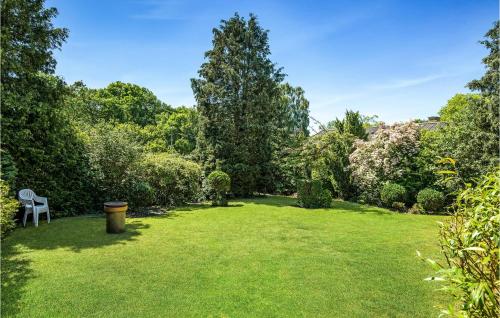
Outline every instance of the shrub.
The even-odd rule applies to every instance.
[[[2,238],[5,233],[15,227],[15,223],[13,218],[19,208],[19,204],[17,200],[10,195],[10,190],[8,184],[4,181],[0,179],[0,234]]]
[[[393,202],[392,204],[392,208],[397,211],[401,212],[405,212],[406,210],[406,206],[404,202]]]
[[[449,306],[448,314],[464,317],[500,317],[500,307],[498,295],[500,295],[500,281],[498,269],[500,265],[499,259],[500,223],[500,169],[495,172],[487,174],[476,187],[468,187],[457,197],[454,215],[440,227],[440,243],[447,262],[447,266],[442,266],[432,260],[428,260],[437,270],[438,277],[433,277],[429,280],[444,280],[446,285],[444,289],[452,294],[455,300],[454,304]],[[453,309],[458,309],[459,313],[452,313]]]
[[[308,181],[303,181],[299,184],[298,193],[298,202],[301,207],[308,208],[326,208],[331,207],[332,201],[333,200],[332,195],[329,190],[323,189],[321,181],[317,180],[306,180]]]
[[[407,190],[412,193],[422,188],[419,171],[415,159],[420,149],[420,134],[417,123],[409,122],[407,123],[397,124],[390,126],[380,126],[372,138],[366,141],[358,140],[355,143],[355,149],[349,157],[350,167],[352,174],[353,185],[358,189],[359,198],[368,203],[376,203],[380,197],[380,190],[383,183],[387,181],[404,185]],[[404,200],[394,200],[402,202]],[[393,201],[388,206],[390,207]]]
[[[411,214],[420,214],[424,212],[424,211],[420,204],[416,203],[409,209],[408,208],[408,213]]]
[[[140,180],[147,183],[153,190],[153,204],[174,206],[186,203],[195,200],[198,196],[200,188],[201,173],[201,169],[199,165],[175,155],[167,153],[155,153],[145,155],[136,166],[133,172]]]
[[[444,194],[441,192],[430,188],[426,188],[418,192],[417,201],[425,211],[430,212],[438,212],[442,210],[444,206],[445,200]]]
[[[406,200],[406,189],[402,186],[398,184],[388,182],[382,187],[380,198],[383,203],[388,207],[392,207],[393,203],[398,202],[405,202]]]
[[[95,186],[97,190],[95,196],[100,205],[103,201],[118,200],[129,201],[129,192],[131,183],[135,182],[132,173],[134,166],[141,155],[141,149],[138,143],[134,141],[130,134],[123,130],[114,127],[110,125],[100,125],[90,130],[86,138],[86,146],[93,174]]]
[[[231,184],[231,180],[228,174],[224,172],[219,170],[214,170],[216,171],[211,172],[207,178],[211,194],[212,200],[212,205],[217,206],[227,206],[226,192],[230,191]]]

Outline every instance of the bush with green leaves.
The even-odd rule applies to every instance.
[[[299,183],[298,192],[298,203],[301,207],[308,208],[326,208],[331,207],[332,201],[333,200],[331,192],[323,188],[321,180],[306,180]]]
[[[395,183],[387,182],[382,188],[380,196],[381,201],[383,202],[385,206],[390,207],[392,207],[393,203],[398,202],[406,202],[407,192],[405,188],[401,185]]]
[[[445,197],[443,193],[437,190],[431,188],[427,188],[418,192],[417,197],[417,201],[425,211],[430,212],[440,212],[443,208],[445,204]]]
[[[393,202],[391,206],[394,210],[401,212],[405,212],[406,210],[406,204],[403,202]]]
[[[217,206],[227,206],[226,192],[230,191],[231,185],[231,180],[228,174],[224,172],[219,170],[214,170],[216,171],[211,172],[207,178],[207,179],[211,194],[210,195],[212,198],[212,205]]]
[[[18,210],[19,206],[19,202],[11,195],[9,186],[6,181],[0,179],[0,233],[2,238],[9,230],[14,229],[15,225],[14,216]]]
[[[184,204],[197,199],[199,195],[201,178],[202,175],[201,168],[198,164],[182,158],[180,156],[167,153],[151,153],[144,156],[134,168],[133,174],[150,186],[154,193],[153,197],[154,199],[152,203],[156,205],[163,205],[172,206]]]
[[[408,209],[407,213],[412,214],[421,214],[425,212],[419,203],[414,203],[411,208]]]
[[[444,312],[449,315],[463,317],[500,317],[500,274],[498,270],[500,266],[499,258],[500,226],[500,169],[484,176],[477,186],[473,187],[469,185],[457,197],[452,217],[440,225],[440,244],[446,259],[446,265],[442,265],[431,259],[426,259],[437,271],[437,276],[428,279],[445,281],[444,290],[453,296],[454,301]]]
[[[131,184],[138,182],[134,176],[134,168],[140,157],[142,150],[138,143],[124,130],[115,127],[109,124],[100,124],[86,132],[85,136],[87,153],[89,158],[92,170],[95,189],[94,196],[98,206],[105,201],[121,200],[129,202],[132,206],[136,204],[131,199],[129,195]]]

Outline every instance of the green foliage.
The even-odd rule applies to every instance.
[[[394,210],[401,212],[405,212],[406,210],[406,204],[403,202],[393,202],[391,206]]]
[[[447,104],[439,110],[440,121],[447,123],[458,122],[462,120],[460,116],[468,106],[471,100],[479,100],[481,97],[477,94],[464,94],[458,93],[448,100]]]
[[[394,183],[388,182],[383,185],[383,186],[380,193],[380,198],[383,203],[388,207],[392,207],[393,203],[398,202],[406,202],[407,198],[407,192],[404,186]]]
[[[63,100],[67,91],[64,83],[60,78],[52,76],[56,64],[52,51],[59,48],[66,39],[68,30],[52,26],[52,20],[57,14],[56,8],[44,8],[44,0],[29,0],[25,1],[7,0],[1,2],[1,18],[2,22],[1,43],[1,89],[2,111],[1,121],[2,131],[2,158],[2,163],[10,167],[10,176],[17,169],[15,180],[9,180],[10,185],[18,188],[31,188],[38,194],[49,198],[52,211],[66,215],[84,213],[91,202],[91,189],[88,164],[82,142],[69,122]],[[7,165],[5,160],[10,161]]]
[[[4,180],[0,180],[0,235],[2,239],[7,232],[15,227],[15,222],[13,218],[18,210],[19,206],[19,202],[15,198],[11,196],[9,185]]]
[[[432,260],[426,260],[437,269],[437,277],[428,278],[432,280],[444,280],[446,284],[444,290],[454,297],[454,303],[449,306],[445,313],[462,317],[500,317],[500,286],[499,267],[500,217],[500,169],[484,176],[476,187],[469,186],[456,198],[455,211],[452,217],[441,225],[440,240],[442,249],[447,261],[447,266],[443,266]]]
[[[195,108],[179,107],[169,112],[165,112],[157,115],[156,121],[157,125],[152,127],[153,132],[155,139],[153,140],[158,140],[166,146],[166,149],[173,149],[183,155],[189,154],[195,149],[198,123],[198,114]],[[150,145],[151,141],[147,144]]]
[[[156,115],[166,112],[171,113],[172,107],[162,102],[148,89],[134,84],[119,82],[110,83],[106,88],[98,89],[89,89],[82,82],[77,82],[70,87],[70,94],[67,102],[68,106],[73,111],[72,116],[75,121],[92,124],[96,122],[102,121],[118,123],[134,123],[142,127],[156,123]]]
[[[309,135],[308,127],[309,125],[309,102],[305,97],[305,91],[300,87],[294,87],[287,83],[280,85],[280,95],[277,104],[277,110],[272,137],[272,187],[270,190],[280,193],[290,194],[296,191],[297,187],[296,180],[301,171],[301,167],[300,148],[304,143]]]
[[[230,191],[231,185],[231,180],[228,174],[224,172],[219,170],[215,170],[208,175],[207,180],[212,193],[212,205],[217,206],[227,206],[226,192]]]
[[[337,118],[333,122],[328,123],[328,127],[337,131],[341,134],[350,134],[360,139],[367,140],[367,133],[365,129],[364,121],[367,118],[360,115],[358,111],[355,112],[350,110],[346,110],[345,117],[341,120]]]
[[[418,192],[417,197],[417,201],[425,211],[430,212],[441,212],[444,207],[445,201],[445,197],[443,193],[434,189],[426,188]]]
[[[133,140],[130,135],[123,130],[115,128],[112,124],[100,124],[88,131],[86,138],[86,147],[93,173],[93,181],[98,202],[118,200],[129,201],[128,192],[133,174],[133,169],[135,164],[141,156],[141,149],[138,143]],[[130,202],[132,206],[134,202]]]
[[[53,49],[59,49],[68,36],[68,30],[64,28],[55,28],[52,23],[52,19],[56,17],[58,13],[56,8],[44,8],[44,0],[5,0],[1,2],[1,18],[2,24],[1,41],[2,45],[1,54],[1,78],[3,89],[11,91],[14,90],[21,93],[19,84],[23,84],[24,87],[30,81],[29,77],[39,72],[51,74],[54,72],[56,64],[53,54]]]
[[[152,204],[173,206],[187,203],[193,201],[199,196],[201,177],[201,169],[199,165],[193,162],[184,159],[176,155],[165,153],[154,153],[145,155],[136,166],[133,174],[138,176],[139,180],[147,183],[154,190],[153,200]]]
[[[220,162],[220,168],[231,176],[233,193],[242,196],[250,195],[256,191],[266,192],[273,187],[271,183],[272,135],[277,100],[280,93],[279,86],[284,76],[269,58],[270,54],[267,31],[261,28],[255,16],[251,14],[248,20],[236,14],[228,20],[222,20],[220,26],[213,30],[213,48],[205,53],[206,61],[198,71],[200,78],[192,80],[192,87],[197,103],[200,119],[198,142],[198,155],[206,175],[215,169],[216,162]]]
[[[332,201],[333,199],[331,193],[326,189],[324,189],[320,180],[306,180],[299,183],[298,192],[298,203],[301,207],[308,208],[326,208],[331,207]]]
[[[308,142],[303,149],[301,156],[306,170],[313,170],[318,171],[318,177],[322,179],[324,184],[330,184],[333,191],[338,197],[345,199],[351,198],[354,192],[351,182],[351,175],[349,167],[349,156],[353,150],[354,136],[348,133],[342,134],[335,130],[331,130],[310,138]]]
[[[422,208],[420,204],[416,203],[415,202],[409,210],[408,208],[408,213],[411,214],[421,214],[425,212],[423,208]]]
[[[6,150],[2,149],[0,149],[0,166],[1,170],[0,177],[3,180],[8,184],[10,188],[15,188],[15,182],[17,174],[17,168],[15,164],[14,160],[10,154]]]
[[[468,85],[471,90],[479,91],[479,95],[474,94],[464,95],[459,94],[449,100],[440,112],[447,124],[428,136],[425,154],[429,167],[440,157],[449,157],[456,160],[458,173],[465,182],[472,182],[499,164],[498,147],[500,140],[498,129],[500,122],[498,109],[500,92],[498,83],[500,78],[499,63],[499,25],[498,20],[486,35],[486,39],[481,42],[489,50],[489,54],[482,60],[486,67],[486,72],[481,79],[471,81]]]

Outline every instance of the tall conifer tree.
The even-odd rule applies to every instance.
[[[198,139],[198,149],[206,174],[218,167],[231,175],[232,191],[235,195],[244,196],[249,195],[256,191],[265,192],[269,189],[272,149],[271,144],[279,85],[285,76],[269,58],[271,54],[268,41],[268,32],[259,25],[256,16],[250,15],[248,21],[236,14],[228,20],[222,20],[219,28],[213,28],[213,48],[205,53],[206,62],[201,65],[198,79],[192,79],[192,86],[200,116],[200,129]]]

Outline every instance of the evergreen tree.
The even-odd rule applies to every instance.
[[[271,138],[276,110],[277,95],[279,97],[279,84],[285,77],[269,58],[271,54],[268,41],[268,31],[261,28],[255,15],[250,15],[248,21],[236,14],[228,20],[222,20],[220,26],[213,30],[213,48],[205,53],[206,61],[198,71],[200,78],[192,80],[192,86],[200,116],[200,127],[198,139],[198,152],[206,174],[218,168],[228,173],[231,177],[232,185],[231,190],[236,195],[246,196],[256,191],[266,192],[271,188],[270,181],[272,148]]]
[[[44,8],[44,0],[3,0],[1,4],[1,89],[2,111],[1,121],[2,131],[2,157],[7,156],[11,159],[11,171],[17,171],[16,180],[10,182],[20,188],[33,188],[39,195],[48,196],[52,208],[69,214],[86,212],[91,200],[88,174],[89,170],[82,143],[78,138],[68,119],[63,102],[67,90],[65,84],[60,78],[53,76],[56,63],[52,51],[60,48],[69,33],[66,29],[56,28],[52,25],[52,20],[57,14],[56,8]]]
[[[367,135],[366,130],[364,127],[363,119],[361,115],[360,115],[358,111],[355,112],[350,110],[347,110],[343,119],[336,118],[333,122],[328,123],[328,127],[335,130],[341,134],[350,134],[360,139],[367,140]]]
[[[272,160],[273,166],[273,192],[290,194],[297,190],[297,178],[301,173],[302,167],[300,153],[300,148],[307,139],[309,135],[309,102],[305,97],[305,91],[300,87],[294,87],[287,83],[280,85],[280,95],[277,104],[277,112],[275,118],[275,125],[272,142],[273,150]]]

